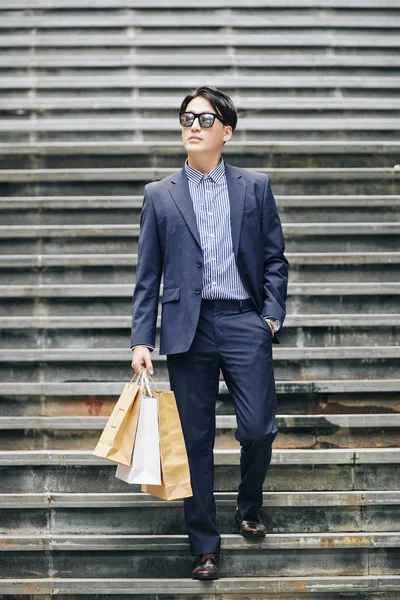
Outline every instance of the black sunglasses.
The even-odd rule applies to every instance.
[[[212,127],[214,123],[216,118],[221,121],[224,125],[228,125],[218,114],[209,112],[205,112],[197,114],[190,112],[179,112],[179,118],[181,126],[186,127],[190,127],[193,123],[196,118],[198,118],[200,127],[204,128],[208,128]]]

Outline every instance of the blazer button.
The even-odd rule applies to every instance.
[[[195,292],[197,293],[195,294],[200,294],[201,292],[201,288],[196,288]]]
[[[199,269],[202,265],[202,262],[201,261],[197,261],[196,265]]]

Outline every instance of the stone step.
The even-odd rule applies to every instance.
[[[398,434],[400,422],[400,408],[397,404],[398,413],[370,414],[363,414],[360,406],[358,414],[344,415],[321,414],[317,415],[278,415],[275,421],[280,433],[274,443],[274,449],[361,448],[390,448],[398,446]],[[55,450],[92,450],[96,445],[101,431],[104,427],[111,412],[112,406],[101,406],[101,402],[96,403],[102,408],[103,417],[94,417],[78,415],[70,416],[58,416],[64,413],[76,413],[75,403],[64,400],[57,407],[57,416],[36,416],[39,409],[39,402],[34,416],[30,416],[31,411],[27,406],[26,411],[27,416],[9,416],[14,406],[9,402],[7,406],[7,416],[0,417],[0,428],[4,433],[0,445],[0,449],[35,450],[51,448]],[[217,414],[215,449],[239,448],[238,443],[234,436],[236,428],[236,417],[232,414]],[[49,399],[44,401],[54,413],[56,409],[55,400]],[[224,401],[222,408],[234,412],[232,404]],[[83,408],[87,414],[89,405],[94,401],[87,399]],[[17,402],[18,407],[21,411],[21,402]]]
[[[50,311],[41,306],[42,315],[8,316],[7,305],[3,307],[4,316],[0,316],[1,342],[3,350],[9,349],[13,351],[17,348],[36,349],[45,345],[49,349],[72,347],[89,347],[94,349],[107,347],[126,348],[130,337],[131,317],[104,315],[86,317],[82,315],[60,316],[53,316],[46,314]],[[285,320],[285,326],[282,339],[285,347],[302,347],[306,342],[308,347],[368,347],[396,346],[398,342],[399,313],[380,313],[376,316],[372,311],[368,313],[341,315],[336,314],[322,315],[308,314],[289,317]],[[155,344],[159,345],[159,323],[158,319]]]
[[[364,387],[365,391],[356,390],[353,384],[348,392],[338,380],[338,390],[334,389],[333,382],[324,382],[326,390],[321,392],[311,386],[296,386],[296,382],[287,382],[277,381],[278,401],[277,422],[280,431],[274,444],[274,448],[290,448],[314,449],[319,448],[394,447],[398,445],[398,429],[397,422],[400,409],[397,396],[386,383],[369,380]],[[98,441],[99,429],[111,413],[123,385],[116,389],[116,384],[105,382],[100,394],[98,385],[72,383],[70,389],[69,384],[51,383],[47,385],[16,383],[14,387],[9,381],[2,386],[3,410],[0,425],[4,432],[0,448],[6,450],[12,447],[17,450],[52,448],[56,450],[69,449],[93,449]],[[237,448],[237,443],[232,434],[235,424],[233,401],[221,379],[219,399],[216,406],[217,418],[216,448]],[[169,390],[169,382],[159,382],[158,387]],[[327,383],[332,383],[331,391],[326,387]],[[385,427],[387,422],[394,427]]]
[[[4,197],[0,198],[0,208],[3,226],[58,225],[90,225],[96,222],[96,225],[139,224],[143,196],[119,196],[101,197],[95,196]],[[400,220],[400,197],[395,195],[379,196],[289,196],[276,194],[275,198],[282,222],[286,224],[295,223],[347,223],[396,222]],[[346,257],[354,254],[341,252],[340,256],[346,261]],[[326,254],[318,252],[321,257]],[[360,258],[365,254],[359,253]]]
[[[57,225],[0,225],[0,246],[3,255],[50,254],[58,253],[73,254],[87,253],[114,254],[136,253],[138,248],[139,224],[91,224],[82,225],[69,224]],[[283,222],[282,227],[286,243],[286,250],[291,253],[305,252],[310,253],[319,252],[323,249],[329,252],[341,252],[345,243],[348,252],[374,252],[379,251],[396,252],[398,248],[399,222],[387,222],[354,222],[342,223],[332,222],[312,223]]]
[[[400,413],[398,414],[333,414],[295,415],[277,415],[275,422],[278,428],[286,429],[290,428],[303,429],[317,428],[321,429],[334,427],[343,428],[396,428],[400,427]],[[101,431],[107,423],[109,416],[55,416],[51,417],[30,415],[31,416],[0,416],[0,430],[32,429],[39,430],[90,430]],[[216,415],[216,429],[227,430],[236,429],[236,415]]]
[[[182,500],[165,501],[145,493],[128,491],[123,493],[114,492],[106,493],[75,492],[77,493],[57,492],[17,493],[5,493],[0,496],[0,511],[7,509],[34,509],[53,508],[57,509],[66,508],[98,509],[149,508],[171,508],[184,506]],[[375,507],[396,506],[400,504],[400,491],[391,490],[367,491],[315,491],[295,492],[291,491],[283,492],[263,492],[263,507],[266,512],[273,509],[303,508],[348,507]],[[235,506],[237,492],[215,492],[216,503],[220,510],[224,507],[231,508]]]
[[[49,316],[86,316],[90,313],[93,317],[106,315],[125,316],[130,314],[134,284],[126,284],[106,282],[102,284],[42,284],[0,285],[0,316],[34,316],[42,314]],[[289,283],[288,289],[287,314],[356,314],[398,314],[399,310],[398,296],[400,292],[400,283],[374,280],[374,290],[371,296],[371,281],[356,282],[347,280],[343,282],[326,281],[324,277],[324,281],[312,283]]]
[[[84,195],[142,195],[144,186],[147,182],[159,180],[176,172],[177,168],[157,167],[113,167],[102,166],[85,168],[15,169],[0,169],[0,184],[6,195],[27,196],[33,183],[38,194],[48,196],[59,195],[61,190],[64,195],[81,195],[84,190]],[[399,195],[400,168],[396,165],[392,167],[348,168],[335,167],[267,168],[257,167],[248,168],[268,175],[273,183],[274,191],[278,196],[293,195],[297,196],[312,195],[320,195],[321,199],[327,195],[392,195]]]
[[[134,284],[111,284],[72,284],[48,285],[44,284],[34,285],[0,285],[0,298],[90,298],[97,297],[119,298],[123,297],[131,298],[134,288]],[[294,284],[288,283],[288,296],[330,296],[334,295],[357,296],[371,296],[371,287],[369,282],[337,282],[299,283]],[[374,295],[383,296],[400,294],[400,282],[378,282],[374,291]]]
[[[331,449],[327,450],[299,449],[274,449],[273,461],[269,469],[265,490],[285,493],[289,491],[304,492],[319,491],[361,491],[400,490],[400,474],[399,463],[396,459],[397,449],[367,449]],[[61,450],[0,451],[0,469],[1,479],[0,488],[2,493],[61,492],[89,492],[93,494],[109,492],[140,492],[140,485],[128,485],[115,477],[116,464],[91,456],[92,450]],[[215,449],[215,491],[236,491],[240,479],[238,450]],[[222,459],[229,464],[220,464]],[[90,459],[96,461],[89,464]]]
[[[89,577],[100,572],[105,577],[146,577],[153,578],[189,576],[193,560],[189,553],[189,544],[186,535],[177,536],[93,535],[50,535],[0,536],[2,546],[8,548],[3,553],[1,571],[2,577],[48,576],[49,568],[54,569],[61,578],[73,573],[79,577]],[[400,555],[400,535],[396,532],[371,532],[359,534],[339,533],[311,534],[275,534],[267,536],[256,544],[252,544],[237,534],[222,534],[221,578],[233,572],[238,576],[301,576],[308,575],[312,560],[314,575],[397,575],[396,565]]]
[[[140,210],[143,202],[143,195],[133,196],[128,195],[116,196],[104,196],[100,195],[92,196],[50,196],[6,196],[0,197],[0,211],[21,210],[37,210],[41,209],[63,211],[73,210],[74,212],[78,210],[110,209],[110,213],[120,209],[130,209]],[[342,208],[357,209],[367,207],[379,209],[380,208],[400,207],[400,195],[389,195],[298,195],[274,195],[278,208],[285,210],[292,208],[296,209],[313,208],[313,207],[327,209],[332,208],[336,210]]]
[[[212,30],[218,28],[253,29],[266,28],[271,29],[278,28],[349,29],[393,29],[400,28],[400,17],[395,13],[372,11],[368,12],[356,10],[343,12],[303,11],[295,7],[282,11],[258,11],[218,12],[202,7],[202,11],[195,14],[196,18],[183,6],[168,13],[168,7],[159,13],[146,10],[133,13],[127,12],[120,14],[107,11],[90,12],[85,5],[76,14],[65,13],[61,20],[59,14],[29,14],[23,13],[2,15],[0,22],[0,29],[61,29],[114,29],[137,28],[141,32],[147,28],[163,30],[181,28],[191,29],[200,28]]]
[[[84,116],[56,118],[40,117],[34,120],[28,118],[12,119],[0,119],[0,132],[12,133],[55,132],[128,132],[135,131],[169,133],[175,136],[177,129],[177,118],[156,118],[117,116],[107,116],[99,117]],[[244,117],[240,119],[240,128],[246,132],[303,131],[331,131],[335,132],[352,131],[370,131],[391,132],[398,127],[398,117],[394,116],[377,117],[369,114],[361,116],[338,116],[334,115],[327,117],[321,116],[317,110],[315,115],[302,116],[281,116],[277,119],[261,117],[256,118]]]
[[[47,287],[42,295],[42,288],[35,290],[33,285],[16,287],[24,289],[23,293],[12,284],[12,290],[5,290],[8,286],[0,285],[0,316],[69,316],[102,316],[106,315],[125,316],[131,313],[132,289],[118,296],[113,289],[112,293],[106,292],[104,296],[94,296],[95,289],[102,290],[107,286],[94,284],[77,293],[73,289],[74,285],[66,287],[66,295],[61,294],[63,287],[56,285]],[[316,294],[303,291],[299,294],[290,294],[287,299],[287,306],[288,314],[352,314],[356,313],[372,315],[379,314],[399,314],[398,295],[395,282],[394,292],[390,293],[387,281],[380,281],[375,277],[370,280],[369,286],[371,290],[371,281],[375,290],[380,286],[385,289],[371,296],[367,289],[367,284],[361,288],[362,294],[339,294],[337,286],[335,292],[332,291],[332,281],[329,285],[330,292],[324,295],[322,291]],[[314,329],[313,333],[318,335],[318,328]],[[322,335],[330,332],[319,330]],[[284,328],[283,335],[290,331]],[[290,335],[296,335],[294,328]],[[340,333],[340,329],[336,329],[336,333]],[[343,290],[346,284],[342,284]]]
[[[172,168],[123,168],[93,168],[81,169],[77,168],[31,169],[6,169],[0,170],[0,182],[16,182],[32,183],[56,181],[60,183],[64,181],[130,181],[147,182],[159,180],[175,173],[180,169]],[[249,169],[268,175],[272,181],[281,182],[296,180],[309,181],[332,181],[339,179],[348,181],[359,180],[377,180],[393,182],[400,181],[400,164],[392,167],[360,168],[264,168]]]
[[[45,238],[93,237],[139,237],[139,224],[122,224],[105,224],[65,225],[0,225],[0,239]],[[347,223],[282,223],[283,232],[288,238],[306,236],[330,236],[345,236],[358,235],[367,236],[372,234],[379,235],[398,235],[400,231],[400,223],[392,222],[384,222],[362,223],[355,222]]]
[[[128,283],[136,278],[137,255],[131,254],[39,254],[5,254],[0,257],[0,285],[40,285],[44,280],[47,285],[64,285],[67,278],[69,284],[79,284],[83,281],[87,284]],[[337,253],[299,253],[285,252],[291,268],[290,283],[317,283],[329,278],[331,283],[339,283],[344,281],[363,282],[367,281],[371,283],[376,281],[397,282],[399,275],[400,253],[395,252]]]
[[[310,155],[346,155],[346,163],[348,167],[349,155],[356,154],[362,156],[368,153],[368,166],[377,154],[382,160],[388,155],[397,156],[400,150],[400,141],[382,139],[381,141],[365,140],[366,141],[310,140],[298,141],[294,140],[262,141],[232,140],[224,149],[224,156],[236,155],[243,160],[246,155],[261,156],[264,161],[266,156],[291,154]],[[0,155],[60,155],[65,158],[69,155],[115,155],[126,154],[132,161],[132,155],[138,155],[142,161],[146,157],[150,157],[154,160],[158,157],[175,155],[187,157],[181,142],[160,140],[155,142],[143,141],[81,141],[42,141],[21,143],[15,142],[0,142]],[[64,102],[81,102],[94,103],[97,110],[97,102],[101,102],[101,98],[83,97],[77,98],[66,98]],[[40,98],[33,99],[12,97],[14,108],[16,101],[21,109],[29,109],[25,102],[42,102]],[[295,101],[297,106],[305,107],[303,98],[279,97],[270,100],[278,103]],[[167,108],[179,106],[182,98],[174,98],[170,105],[167,96],[163,101]],[[319,101],[341,102],[342,99],[315,98],[316,103],[320,106]],[[141,98],[122,97],[121,101],[140,102]],[[62,102],[60,98],[52,97],[48,99],[44,98],[43,102]],[[114,197],[89,198],[99,202],[107,198],[112,203]],[[254,98],[260,103],[268,103],[268,97],[263,96],[262,99]],[[353,99],[358,106],[367,99],[357,98]],[[121,100],[106,97],[107,102],[116,102]],[[146,97],[142,99],[145,105],[151,99]],[[379,99],[375,98],[370,100],[378,105]],[[128,197],[124,196],[118,201],[128,201]],[[53,108],[44,104],[40,109]],[[7,99],[0,100],[0,108]],[[44,197],[43,201],[50,201],[53,199]],[[153,100],[156,109],[160,104]],[[387,100],[397,102],[396,98]],[[60,106],[65,110],[69,107]],[[345,101],[351,100],[346,96]],[[251,102],[249,108],[253,108]],[[353,197],[349,196],[350,202]]]
[[[332,464],[336,465],[381,464],[400,464],[400,448],[362,448],[360,449],[319,449],[315,450],[305,449],[274,449],[271,464],[288,465],[327,465]],[[77,465],[86,466],[112,466],[116,464],[93,455],[91,450],[45,450],[0,450],[0,466],[58,466]],[[214,461],[217,466],[238,466],[240,462],[240,449],[215,449],[214,454]]]
[[[137,254],[39,254],[30,255],[6,255],[0,256],[0,269],[38,268],[65,267],[128,267],[131,271],[137,264]],[[334,253],[326,252],[296,253],[284,252],[292,268],[309,265],[314,267],[323,265],[329,267],[333,265],[340,266],[348,265],[360,268],[365,265],[396,265],[400,263],[400,252],[381,252],[340,252]]]
[[[1,387],[1,393],[6,396],[22,396],[26,397],[35,396],[54,397],[93,396],[114,396],[118,397],[123,388],[125,380],[113,381],[70,381],[66,382],[58,381],[27,382],[13,381],[3,381]],[[382,393],[396,393],[400,391],[400,380],[397,378],[387,379],[349,379],[333,380],[325,379],[294,381],[288,381],[276,379],[276,389],[279,394],[343,394],[348,393],[353,394]],[[159,389],[169,390],[169,383],[165,381],[157,381]],[[227,394],[227,389],[225,383],[221,381],[219,385],[219,394]]]
[[[133,282],[129,284],[115,284],[108,281],[103,283],[69,284],[16,284],[0,285],[0,316],[36,316],[40,315],[53,316],[86,316],[90,313],[93,317],[106,315],[125,316],[130,314],[131,310],[132,295],[134,287]],[[288,314],[304,314],[308,315],[319,314],[398,314],[399,308],[397,296],[400,292],[400,286],[396,281],[390,282],[374,277],[374,294],[371,296],[371,281],[354,282],[354,280],[324,282],[325,276],[319,282],[303,283],[289,283],[288,287],[287,310]]]
[[[4,493],[0,503],[0,521],[2,525],[2,533],[10,536],[40,534],[129,534],[152,535],[186,534],[185,525],[182,516],[182,501],[162,501],[150,495],[141,493],[50,493],[26,494]],[[321,533],[399,532],[399,524],[396,515],[398,511],[399,491],[369,492],[263,492],[264,505],[261,514],[270,534]],[[217,518],[219,530],[226,535],[236,533],[233,517],[237,492],[216,492]]]
[[[125,348],[117,348],[113,347],[105,348],[76,347],[70,348],[49,348],[31,349],[19,348],[0,350],[0,363],[6,364],[15,363],[49,363],[53,362],[74,363],[102,362],[111,363],[130,363],[131,357],[131,351],[129,346]],[[279,347],[273,346],[274,361],[306,361],[347,360],[362,359],[366,360],[389,359],[395,359],[400,358],[400,346],[363,346],[299,347]],[[159,355],[157,348],[152,354],[152,360],[156,363],[166,363],[166,357]]]
[[[84,533],[88,535],[116,534],[163,535],[182,535],[186,533],[181,502],[176,502],[170,506],[158,503],[120,503],[115,507],[110,504],[106,507],[96,505],[80,508],[73,500],[63,508],[51,501],[52,496],[48,495],[49,507],[30,508],[28,503],[20,508],[16,505],[12,508],[0,510],[0,521],[2,525],[2,534],[7,536],[59,534],[67,535]],[[303,534],[346,533],[350,535],[365,533],[390,531],[399,533],[399,524],[395,514],[399,511],[398,502],[393,505],[359,506],[342,505],[309,507],[266,507],[260,512],[269,534]],[[237,494],[233,494],[230,503],[217,501],[217,524],[222,534],[233,534],[237,533],[233,517]]]
[[[159,591],[166,592],[168,600],[179,600],[189,594],[191,599],[210,600],[216,598],[223,600],[230,600],[234,591],[234,597],[246,599],[256,597],[248,595],[256,592],[259,599],[270,598],[272,592],[287,600],[314,600],[316,589],[327,600],[337,598],[337,592],[346,597],[348,591],[353,600],[397,600],[397,592],[387,590],[396,590],[397,580],[396,576],[376,575],[372,576],[300,577],[274,577],[226,578],[208,583],[191,581],[191,579],[149,579],[112,578],[94,579],[76,578],[8,579],[0,580],[6,594],[12,593],[12,600],[21,600],[31,593],[33,599],[36,595],[52,591],[66,593],[71,600],[78,600],[79,595],[70,595],[81,589],[89,598],[92,593],[100,600],[117,600],[123,594],[128,594],[133,598],[161,598]],[[18,590],[22,595],[15,595],[13,591]],[[110,595],[111,592],[117,592],[118,596]],[[5,595],[4,600],[10,597]]]
[[[122,266],[117,264],[106,266],[93,264],[80,265],[78,258],[75,265],[71,257],[66,259],[67,265],[53,266],[46,266],[46,261],[42,261],[42,266],[21,267],[16,259],[14,265],[6,257],[0,258],[0,285],[32,285],[39,284],[45,281],[47,285],[62,285],[66,280],[71,284],[78,284],[83,281],[87,284],[127,283],[136,277],[136,264]],[[399,264],[395,261],[391,263],[383,258],[370,262],[349,262],[342,264],[323,262],[306,262],[294,265],[291,261],[291,283],[301,283],[305,281],[312,283],[321,282],[328,277],[333,284],[347,281],[360,282],[369,281],[371,285],[381,282],[397,282],[399,278]],[[359,312],[367,314],[374,312],[374,308],[368,305],[362,308],[356,308]],[[10,316],[19,314],[15,306],[13,311],[6,313]],[[48,311],[42,310],[36,314],[47,315]],[[290,253],[286,253],[286,257],[290,260]],[[386,308],[385,312],[390,313],[391,309]],[[130,314],[128,308],[124,315]],[[321,310],[314,307],[313,311]],[[347,307],[346,312],[352,312]],[[379,310],[383,312],[383,306]],[[326,310],[325,306],[322,310]]]
[[[83,593],[89,597],[94,594],[98,600],[116,600],[126,594],[133,598],[159,598],[166,597],[170,600],[178,600],[192,598],[207,600],[214,598],[223,600],[256,598],[255,593],[260,600],[274,597],[289,600],[313,600],[317,592],[320,598],[337,600],[337,593],[343,597],[349,595],[354,600],[397,600],[400,587],[400,577],[393,575],[375,574],[377,575],[309,576],[295,577],[291,576],[277,577],[225,577],[219,580],[207,582],[195,581],[189,578],[172,578],[168,579],[156,578],[151,579],[126,577],[122,578],[114,577],[67,578],[51,577],[19,579],[15,578],[0,579],[1,588],[4,594],[12,594],[12,600],[22,600],[28,593],[33,599],[36,595],[49,594],[67,594],[71,600],[78,600]]]
[[[142,8],[149,9],[182,8],[182,0],[85,0],[85,7],[88,9],[113,8]],[[55,9],[59,10],[61,15],[64,9],[82,9],[82,0],[2,0],[2,9]],[[355,9],[376,8],[376,0],[364,0],[361,5],[358,0],[296,0],[295,6],[299,8],[310,8],[315,7]],[[241,0],[203,0],[202,7],[207,8],[243,8],[243,4]],[[249,8],[271,8],[288,7],[287,0],[247,0],[246,6]],[[381,8],[382,9],[400,8],[399,0],[385,0]]]
[[[104,346],[95,349],[82,347],[81,343],[87,343],[81,337],[79,345],[73,337],[70,347],[35,349],[7,348],[0,350],[0,378],[4,381],[36,382],[41,381],[117,381],[126,379],[131,371],[130,367],[131,361],[130,339],[128,334],[126,340],[126,349],[120,350]],[[286,348],[282,343],[282,348],[274,349],[275,375],[278,380],[313,379],[323,378],[347,380],[351,378],[392,379],[398,376],[400,346],[350,346],[346,347],[336,346],[328,347]],[[164,379],[168,377],[166,360],[164,356],[158,359],[157,352],[151,356],[157,379]]]
[[[132,198],[129,205],[129,196],[124,200],[120,197],[107,199],[97,198],[95,194],[91,203],[89,197],[61,197],[37,198],[0,198],[1,221],[3,225],[19,226],[42,225],[90,225],[94,223],[98,225],[139,224],[143,200],[143,196]],[[396,222],[400,220],[400,206],[397,196],[368,197],[362,196],[348,198],[348,205],[342,203],[341,198],[333,199],[328,196],[314,196],[315,204],[311,205],[306,197],[287,197],[276,194],[275,198],[282,222],[286,224],[295,223],[347,223]],[[365,203],[361,204],[362,199]]]
[[[124,89],[139,88],[146,90],[156,89],[173,90],[181,89],[183,94],[190,88],[198,85],[199,75],[190,73],[184,77],[166,75],[164,67],[161,75],[133,74],[128,72],[119,76],[112,68],[108,74],[103,69],[101,74],[48,74],[4,75],[0,81],[0,89],[9,90],[43,89],[47,90],[68,89],[83,89],[90,90],[114,88]],[[208,84],[225,90],[236,89],[255,89],[260,90],[285,89],[348,89],[371,90],[398,90],[400,86],[400,78],[395,74],[374,75],[368,74],[345,74],[339,70],[337,74],[321,74],[311,73],[305,69],[303,73],[296,72],[281,74],[273,72],[261,75],[214,74],[208,76]],[[217,34],[185,35],[181,37],[174,34],[157,36],[142,34],[136,36],[97,34],[84,33],[86,35],[74,34],[54,35],[38,34],[34,39],[35,48],[45,45],[53,46],[76,45],[80,46],[115,45],[122,46],[128,44],[133,47],[141,45],[158,47],[163,46],[225,46],[249,44],[248,34],[235,34],[234,37]],[[369,32],[359,34],[352,32],[336,35],[342,36],[347,45],[362,45],[362,37],[368,42],[368,47],[379,46],[379,40],[384,47],[398,46],[398,34],[376,34]],[[24,46],[31,46],[30,37],[11,34],[0,36],[0,47],[13,47],[22,39]],[[267,35],[263,34],[252,34],[252,45],[273,45],[273,33]],[[326,46],[326,33],[317,33],[309,32],[304,36],[308,46],[313,46],[313,37],[320,46],[323,37]],[[280,47],[285,44],[285,36],[280,32],[275,35]],[[296,34],[290,34],[290,46],[298,46]],[[102,120],[98,119],[96,129],[101,126]],[[353,44],[357,39],[360,44]]]
[[[37,330],[36,329],[56,330],[124,329],[131,329],[131,316],[106,315],[102,316],[59,316],[37,315],[35,316],[0,316],[0,328],[4,330],[11,329]],[[370,326],[371,314],[302,314],[288,315],[285,319],[285,329],[296,327],[344,327],[353,329],[365,327],[367,322],[368,329]],[[400,326],[400,313],[394,314],[390,313],[386,314],[373,315],[374,326],[383,328]],[[158,317],[157,326],[160,326],[160,317]]]
[[[349,54],[331,53],[309,52],[305,51],[300,54],[294,54],[289,47],[278,53],[254,51],[250,54],[234,51],[233,53],[223,52],[213,55],[203,51],[185,53],[188,65],[196,62],[209,68],[235,69],[236,73],[251,66],[253,74],[257,74],[257,69],[304,68],[325,69],[334,71],[348,68],[391,69],[398,67],[400,63],[399,55],[389,50],[374,54],[369,51],[360,51]],[[23,69],[34,69],[38,73],[46,73],[47,69],[89,69],[92,73],[106,68],[125,69],[137,68],[149,71],[161,69],[180,70],[185,67],[179,60],[179,53],[170,54],[167,49],[163,54],[131,54],[126,51],[113,51],[105,53],[102,45],[94,55],[93,49],[86,51],[76,48],[65,52],[49,53],[45,50],[32,56],[28,48],[24,51],[17,46],[17,50],[10,48],[6,54],[0,56],[0,67],[6,69],[14,69],[21,73]],[[248,103],[246,98],[235,97],[233,93],[232,98],[236,107],[242,110],[270,108],[277,111],[286,108],[296,111],[301,107],[309,109],[344,109],[360,111],[368,108],[374,111],[387,110],[398,110],[399,104],[395,97],[359,98],[352,97],[335,99],[324,97],[308,97],[299,98],[299,107],[292,98],[256,98],[250,97]],[[2,99],[0,103],[1,109],[15,111],[17,107],[26,110],[47,110],[56,109],[69,110],[73,108],[86,109],[97,108],[101,110],[113,108],[145,108],[150,110],[159,106],[159,102],[153,97],[119,97],[115,95],[109,98],[105,96],[98,99],[91,98],[55,97]],[[180,106],[182,99],[168,95],[163,101],[163,110]],[[282,99],[282,106],[278,105]]]
[[[39,32],[33,37],[18,32],[4,33],[0,36],[0,48],[30,48],[33,44],[34,48],[101,47],[165,48],[169,50],[176,48],[191,48],[195,47],[206,48],[235,47],[280,48],[288,47],[307,48],[356,48],[359,52],[361,48],[375,49],[380,48],[398,48],[398,32],[363,31],[354,26],[348,30],[329,31],[329,37],[326,31],[269,31],[267,36],[263,33],[251,33],[251,44],[249,44],[249,34],[239,31],[226,30],[216,33],[209,32],[202,34],[192,32],[190,36],[174,33],[165,33],[161,30],[158,35],[137,31],[134,36],[124,26],[119,33],[105,33],[86,31],[84,36],[76,32],[66,33]],[[198,85],[198,79],[184,77],[184,80],[169,81],[164,77],[156,87],[165,89],[190,88]],[[224,79],[214,75],[209,78],[209,84],[224,89],[242,87],[235,81]],[[150,87],[149,83],[141,81],[136,84],[142,88]],[[372,85],[367,83],[369,77],[361,78],[363,85]],[[260,82],[249,87],[256,88],[267,84]],[[348,87],[359,87],[359,79],[355,78],[355,84]],[[105,87],[114,86],[111,81],[107,81]],[[125,87],[127,82],[121,86],[115,85],[115,87]],[[67,89],[69,85],[63,85]]]
[[[156,497],[141,493],[98,493],[100,494],[81,493],[3,494],[0,504],[0,521],[3,535],[87,534],[100,534],[181,535],[186,533],[182,512],[183,501],[160,501]],[[270,534],[323,533],[399,532],[400,525],[395,518],[399,508],[399,491],[378,491],[374,492],[291,492],[284,494],[277,492],[264,492],[261,515]],[[218,526],[221,533],[232,534],[237,532],[233,519],[237,496],[236,492],[216,492]]]
[[[140,219],[141,207],[117,208],[113,210],[87,207],[83,206],[73,212],[71,207],[60,206],[60,210],[34,208],[21,210],[17,205],[15,209],[1,211],[1,221],[4,226],[38,226],[43,225],[48,226],[71,225],[90,225],[94,223],[98,226],[116,225],[130,223],[134,225],[139,224]],[[313,223],[373,223],[377,222],[384,223],[400,222],[400,208],[394,203],[386,207],[384,211],[378,206],[364,206],[359,208],[345,207],[326,207],[322,212],[318,205],[311,208],[304,207],[286,208],[280,207],[278,199],[278,207],[281,221],[286,224]],[[360,257],[366,253],[358,253]],[[354,252],[349,254],[358,254]]]
[[[258,53],[254,51],[250,54],[229,54],[185,53],[186,62],[191,63],[205,64],[209,67],[238,68],[242,67],[265,68],[270,66],[288,68],[302,67],[321,68],[325,67],[350,68],[394,68],[400,66],[400,56],[395,53],[374,54],[361,52],[347,55],[332,52],[332,54],[308,53],[295,54],[287,50],[280,53]],[[146,67],[147,69],[163,67],[169,69],[182,67],[182,63],[179,55],[166,52],[161,54],[130,55],[126,52],[108,52],[100,51],[92,54],[75,49],[67,53],[49,54],[45,53],[32,55],[27,51],[10,52],[0,57],[0,68],[15,69],[34,69],[38,71],[57,68],[84,68],[88,69]],[[399,101],[395,98],[374,99],[370,98],[339,98],[335,100],[326,97],[316,98],[298,98],[298,102],[285,98],[271,98],[255,99],[250,103],[245,103],[244,99],[232,97],[237,108],[246,110],[257,107],[263,109],[268,107],[275,110],[287,108],[297,111],[300,107],[308,109],[353,109],[359,111],[368,108],[375,110],[399,110]],[[69,110],[75,108],[86,109],[97,108],[101,110],[113,108],[154,108],[158,107],[154,98],[103,98],[94,100],[87,98],[34,98],[18,98],[18,108],[26,110],[47,110],[56,109]],[[15,99],[2,99],[0,103],[0,109],[14,111],[16,107]],[[163,100],[163,109],[179,106],[181,99],[172,102],[169,97]]]
[[[306,50],[300,54],[294,53],[289,46],[280,50],[279,54],[266,51],[260,52],[254,49],[248,54],[235,50],[231,53],[223,52],[213,56],[201,49],[196,52],[184,53],[188,64],[207,65],[207,68],[241,69],[251,67],[254,74],[257,68],[285,68],[346,69],[350,68],[391,69],[399,67],[400,59],[397,53],[388,51],[372,54],[373,50],[361,48],[350,54],[341,54],[332,49],[332,53],[310,52]],[[128,52],[118,50],[105,53],[102,47],[95,53],[91,50],[83,51],[77,47],[64,52],[48,53],[44,50],[31,56],[28,47],[24,50],[17,46],[17,50],[10,49],[6,54],[0,56],[0,67],[6,69],[15,69],[20,72],[26,69],[34,69],[40,73],[45,73],[47,69],[68,68],[99,70],[107,68],[123,69],[140,68],[148,70],[168,69],[172,72],[185,66],[179,60],[179,54],[170,52],[132,55]],[[92,108],[96,105],[99,109],[127,107],[154,108],[156,100],[152,98],[147,106],[144,98],[129,98],[125,97],[101,98],[99,104],[84,98],[50,98],[18,98],[18,107],[36,110],[39,106],[46,109],[57,108]],[[369,106],[372,110],[398,109],[398,101],[394,98],[383,98],[374,103],[372,98],[359,98],[359,105],[354,98],[338,98],[336,104],[332,98],[321,97],[321,109],[331,108],[335,111],[345,107],[359,111]],[[283,106],[277,106],[268,98],[256,100],[248,104],[233,95],[233,99],[238,109],[245,109],[269,106],[275,110],[289,107],[296,111],[300,108],[294,102],[284,98]],[[299,98],[299,104],[306,108],[318,108],[315,98]],[[5,99],[0,102],[1,108],[14,111],[16,107],[15,101]],[[167,97],[162,109],[180,106],[181,98],[173,103]],[[385,20],[391,22],[391,16]]]
[[[135,535],[112,535],[102,534],[80,535],[76,534],[68,535],[52,533],[47,535],[8,535],[0,534],[0,544],[6,548],[6,552],[21,551],[37,552],[42,551],[66,551],[75,552],[90,551],[95,552],[101,550],[109,552],[119,551],[140,552],[150,551],[156,553],[164,550],[173,553],[180,550],[187,550],[189,545],[186,535],[153,535],[149,536]],[[323,535],[311,533],[301,534],[276,534],[266,537],[255,544],[250,543],[241,536],[233,534],[222,534],[222,552],[240,551],[244,553],[250,553],[272,550],[313,550],[323,548],[327,550],[350,548],[354,550],[396,548],[400,548],[400,536],[398,532],[370,532],[350,535],[346,533],[324,533]]]

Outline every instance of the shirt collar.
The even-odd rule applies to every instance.
[[[199,185],[202,180],[206,177],[211,178],[215,183],[219,183],[223,177],[225,173],[225,164],[223,158],[221,160],[209,173],[205,174],[193,168],[188,165],[188,160],[186,157],[185,164],[185,168],[186,174],[189,180],[197,186]]]

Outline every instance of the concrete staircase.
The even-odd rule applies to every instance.
[[[399,375],[400,225],[400,0],[202,0],[201,5],[174,0],[0,0],[0,402],[0,598],[6,600],[59,598],[108,600],[241,599],[331,600],[344,597],[359,600],[398,600],[400,593],[400,379]],[[262,543],[249,543],[235,533],[233,519],[239,460],[232,403],[221,380],[215,455],[218,518],[223,537],[222,578],[214,583],[194,582],[189,577],[191,565],[181,502],[162,502],[115,478],[115,466],[90,454],[124,384],[130,377],[130,317],[143,186],[181,167],[184,160],[177,117],[180,102],[191,86],[214,84],[231,94],[239,110],[239,128],[223,153],[227,162],[270,174],[283,225],[290,268],[288,312],[279,347],[274,349],[279,408],[273,458],[265,486],[264,516],[270,533]],[[165,358],[154,353],[155,375],[161,387],[168,388]]]

